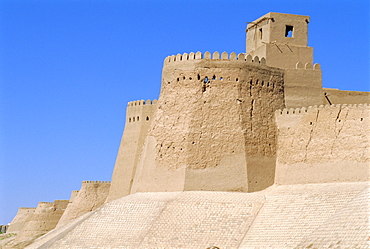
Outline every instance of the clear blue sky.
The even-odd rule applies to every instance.
[[[0,183],[0,225],[11,221],[19,207],[36,207],[39,201],[52,201],[56,199],[68,199],[72,190],[79,190],[82,180],[110,180],[124,125],[126,103],[133,100],[158,98],[161,80],[161,67],[166,56],[183,52],[210,51],[245,52],[245,22],[252,21],[268,12],[277,12],[308,15],[312,17],[309,26],[309,45],[315,48],[314,61],[322,65],[324,87],[363,91],[370,91],[369,62],[369,29],[370,25],[369,4],[368,0],[334,1],[279,1],[275,0],[255,1],[208,1],[202,0],[144,1],[140,0],[122,1],[35,0],[31,1],[1,0],[0,5]]]

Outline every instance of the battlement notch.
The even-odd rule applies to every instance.
[[[263,57],[260,58],[257,56],[252,57],[250,54],[240,53],[237,55],[234,51],[229,54],[225,51],[220,54],[218,51],[211,53],[208,50],[204,53],[199,52],[193,53],[195,52],[174,55],[168,56],[165,58],[164,63],[166,65],[170,63],[179,62],[181,62],[193,60],[231,60],[229,61],[237,60],[241,61],[252,62],[264,65],[266,64],[266,59]]]

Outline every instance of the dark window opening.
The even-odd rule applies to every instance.
[[[147,122],[149,119],[148,115],[146,118]]]
[[[207,83],[209,80],[207,76],[204,78],[204,83]]]
[[[293,26],[287,25],[286,24],[285,37],[289,37],[292,38],[293,36]]]
[[[139,116],[137,116],[137,121],[139,121]]]
[[[262,39],[262,28],[260,28],[259,31],[259,38]]]

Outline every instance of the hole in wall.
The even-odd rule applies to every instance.
[[[293,36],[293,26],[289,25],[286,25],[285,33],[285,37],[289,37],[292,38]]]
[[[206,83],[210,82],[209,81],[208,77],[207,76],[205,77],[203,82]]]
[[[237,79],[236,77],[236,81],[239,81],[238,77]]]
[[[146,118],[147,122],[149,119],[148,115]]]
[[[200,75],[198,73],[197,77],[199,81],[200,79]]]
[[[212,80],[216,80],[216,76],[214,75],[213,74]]]
[[[259,31],[259,38],[262,39],[262,33],[263,35],[262,31],[262,28],[260,28]]]
[[[192,80],[192,77],[189,77],[189,80]]]
[[[129,122],[131,122],[131,118],[129,118]]]
[[[360,118],[360,121],[363,121],[363,118]]]
[[[177,82],[178,81],[181,79],[177,78]]]
[[[223,80],[223,77],[220,77],[220,80]]]
[[[139,116],[137,116],[137,121],[139,121]]]

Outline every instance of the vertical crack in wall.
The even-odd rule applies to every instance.
[[[308,150],[309,145],[312,139],[313,134],[315,127],[316,129],[319,113],[320,112],[317,108],[317,111],[316,118],[312,125],[309,138],[305,148],[305,153],[304,162],[307,162],[307,158]]]
[[[343,128],[344,124],[345,121],[348,115],[348,109],[342,121],[340,118],[339,120],[341,112],[342,111],[342,107],[340,107],[340,108],[337,115],[335,122],[335,131],[337,131],[337,124],[340,123],[342,123],[338,125],[339,127],[339,128],[338,132],[336,132],[330,151],[330,153],[333,157],[333,152],[336,142],[337,141],[340,134]]]

